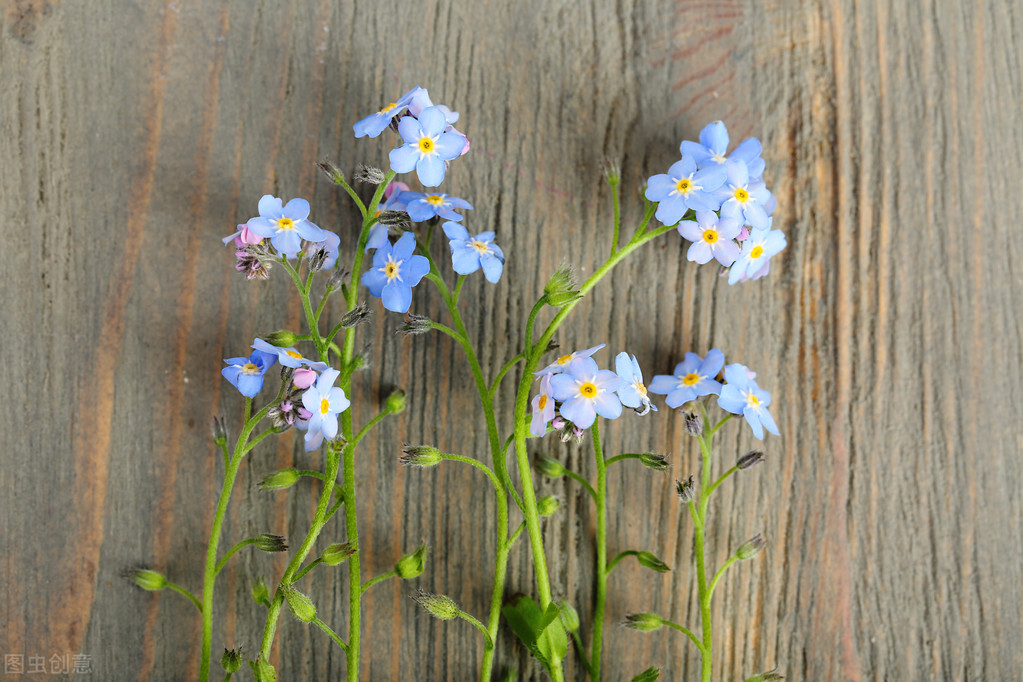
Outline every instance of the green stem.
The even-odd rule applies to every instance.
[[[376,584],[393,577],[397,577],[398,573],[395,569],[386,573],[377,576],[365,582],[360,588],[363,594]]]
[[[199,599],[188,590],[174,583],[167,581],[165,586],[169,589],[182,595],[191,601],[202,614],[203,612],[203,607]]]
[[[628,453],[615,456],[607,460],[606,464],[609,466],[614,463],[625,460],[630,459],[639,459],[643,456],[638,453]]]
[[[542,296],[533,306],[527,320],[525,331],[525,355],[530,355],[533,350],[533,330],[536,318],[541,309],[546,305],[547,301],[546,296]]]
[[[739,560],[737,556],[733,555],[722,566],[715,575],[710,584],[708,591],[708,601],[712,596],[715,588],[718,582],[723,575],[727,568]]]
[[[458,617],[473,625],[483,634],[485,642],[485,650],[490,650],[494,648],[494,643],[486,627],[477,619],[471,615],[462,611],[458,611]]]
[[[262,440],[269,436],[274,434],[276,432],[272,429],[268,429],[261,433],[252,440],[245,448],[242,454],[246,454],[256,447]]]
[[[229,550],[217,563],[215,569],[215,574],[219,574],[231,557],[241,549],[256,542],[258,538],[249,538],[238,543]]]
[[[598,494],[586,479],[580,475],[566,468],[565,469],[565,474],[570,478],[583,486],[592,499],[596,502]]]
[[[323,631],[339,646],[345,651],[348,652],[348,646],[341,638],[338,634],[319,618],[317,617],[312,621]]]
[[[711,596],[706,574],[705,553],[705,533],[707,509],[709,501],[710,482],[711,442],[706,436],[700,434],[698,438],[703,458],[701,492],[697,513],[698,523],[695,524],[694,535],[697,570],[698,590],[701,613],[702,643],[701,682],[710,682],[712,670],[713,632],[711,617]]]
[[[598,425],[599,420],[595,420],[591,428],[591,433],[597,471],[597,482],[595,500],[597,510],[596,531],[597,559],[595,572],[597,580],[596,599],[591,647],[590,675],[593,682],[599,682],[601,667],[602,635],[603,631],[608,576],[606,527],[607,521],[606,500],[607,496],[606,481],[606,465],[601,444]]]
[[[707,491],[708,498],[722,483],[739,470],[738,466],[734,466],[730,469],[712,484]]]
[[[323,562],[322,557],[318,557],[318,558],[314,560],[293,575],[292,582],[293,583],[297,582],[316,566]]]
[[[505,376],[515,365],[526,357],[524,353],[519,353],[503,366],[490,385],[489,392],[492,398],[496,394],[501,382]]]
[[[618,248],[620,225],[619,194],[620,181],[610,182],[612,192],[613,214],[613,233],[612,246],[610,255],[614,256]]]
[[[480,470],[486,475],[493,485],[496,491],[500,490],[502,486],[501,482],[490,468],[481,462],[469,457],[446,453],[441,456],[445,460],[455,461],[468,464]]]
[[[677,623],[668,620],[662,619],[662,623],[679,631],[686,635],[697,647],[703,655],[703,645],[696,635],[687,628]]]
[[[384,419],[392,413],[386,409],[379,413],[359,430],[352,443],[352,448],[356,447],[363,438],[370,430]]]
[[[630,556],[636,556],[640,553],[636,550],[628,550],[620,553],[613,558],[607,565],[606,571],[609,575],[618,564],[624,559]]]

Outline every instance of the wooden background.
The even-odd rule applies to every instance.
[[[792,680],[1009,680],[1023,668],[1021,533],[1021,251],[1023,127],[1023,7],[1010,0],[802,0],[433,2],[114,0],[5,0],[0,17],[1,334],[7,375],[0,443],[0,650],[7,655],[91,655],[94,679],[186,679],[195,675],[200,619],[182,598],[138,592],[119,577],[130,565],[149,565],[198,590],[204,547],[222,471],[208,436],[211,413],[238,416],[241,400],[219,374],[222,358],[242,354],[254,335],[300,323],[299,309],[279,269],[268,283],[245,282],[218,239],[252,216],[262,193],[309,197],[317,223],[339,231],[350,254],[354,221],[351,206],[313,167],[325,155],[351,170],[357,162],[385,163],[390,140],[354,140],[350,125],[416,83],[460,112],[474,151],[453,165],[444,189],[474,202],[469,229],[495,228],[509,257],[504,279],[495,287],[474,276],[464,295],[464,312],[490,368],[510,357],[531,301],[562,259],[586,273],[603,258],[610,233],[609,198],[598,173],[603,157],[620,158],[625,174],[625,217],[635,223],[641,180],[676,161],[679,140],[721,117],[735,138],[759,135],[789,246],[765,280],[737,288],[684,260],[684,242],[672,233],[621,268],[576,313],[559,338],[569,349],[606,342],[603,365],[624,347],[638,355],[648,376],[670,370],[686,351],[717,347],[757,370],[783,434],[766,442],[770,462],[741,477],[713,502],[711,563],[760,530],[770,542],[764,555],[731,571],[716,601],[718,679],[731,680],[776,666]],[[409,391],[411,408],[376,431],[358,460],[361,528],[366,575],[384,571],[422,539],[433,548],[427,572],[415,583],[386,582],[365,602],[364,679],[471,679],[481,656],[480,638],[467,625],[430,620],[406,597],[416,587],[447,593],[476,615],[484,615],[492,566],[492,497],[478,473],[455,465],[405,472],[395,462],[403,440],[486,455],[482,418],[459,350],[444,337],[395,338],[399,316],[380,312],[363,334],[374,363],[358,383],[357,419],[366,420],[393,385]],[[691,528],[670,487],[696,460],[677,413],[666,411],[608,426],[609,451],[650,449],[671,454],[670,475],[623,466],[612,475],[611,549],[648,548],[673,565],[665,576],[624,564],[610,582],[609,619],[646,609],[695,625]],[[225,530],[226,543],[264,531],[303,535],[317,495],[308,484],[280,494],[258,493],[254,482],[276,467],[319,463],[293,447],[291,435],[260,447],[244,466]],[[545,527],[556,595],[576,603],[586,621],[591,597],[593,515],[576,485],[547,481],[541,488],[565,501]],[[253,576],[278,576],[284,561],[244,552],[218,584],[216,651],[229,644],[256,651],[264,612],[247,597]],[[625,679],[651,664],[664,666],[670,679],[692,679],[699,659],[676,632],[641,633],[608,629],[607,680]],[[338,678],[345,664],[320,633],[285,616],[275,660],[285,680]],[[343,629],[347,597],[340,576],[318,569],[309,590],[328,619]],[[534,448],[592,474],[590,450],[551,439]],[[499,642],[499,669],[517,665],[522,680],[540,677],[507,632]],[[508,591],[533,589],[532,567],[524,543],[512,560]],[[746,429],[730,428],[719,441],[724,462],[754,445]],[[413,310],[441,319],[439,299],[422,288]],[[339,524],[323,540],[342,540]]]

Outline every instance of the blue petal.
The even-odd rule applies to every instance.
[[[292,198],[283,208],[283,216],[297,222],[305,220],[309,216],[310,210],[310,205],[307,200],[300,198]]]
[[[441,134],[447,126],[446,118],[443,111],[434,105],[423,110],[418,116],[419,124],[424,134],[431,137],[435,137]]]
[[[356,139],[364,136],[377,137],[387,127],[390,121],[390,117],[378,113],[374,113],[362,119],[353,125],[353,129]]]
[[[265,238],[273,237],[276,229],[270,219],[263,217],[257,217],[249,220],[247,224],[249,230],[258,236]]]
[[[463,246],[459,248],[452,246],[452,266],[454,271],[461,275],[466,275],[476,271],[481,265],[481,260],[477,251],[471,248]]]
[[[749,180],[747,165],[741,161],[729,161],[725,164],[727,175],[727,181],[734,187],[746,187]]]
[[[301,237],[294,231],[289,230],[287,231],[279,231],[272,237],[271,242],[274,247],[280,252],[290,258],[294,257],[301,248]]]
[[[391,169],[397,173],[404,173],[409,172],[415,169],[421,155],[413,145],[403,145],[390,151],[389,156],[390,165]]]
[[[663,174],[657,174],[648,179],[645,193],[645,197],[651,201],[658,202],[666,198],[675,188],[676,184],[669,175]]]
[[[361,278],[361,284],[367,287],[372,295],[380,298],[383,287],[387,284],[387,276],[377,268],[374,268],[365,272]]]
[[[236,386],[243,396],[251,398],[255,397],[260,391],[263,385],[264,379],[263,375],[242,374],[240,373],[237,379]]]
[[[473,209],[473,206],[467,201],[463,199],[456,197],[448,197],[448,201],[453,207],[461,209]]]
[[[724,410],[733,414],[742,414],[746,403],[738,389],[730,384],[726,384],[722,389],[718,399],[718,405]]]
[[[402,276],[407,285],[412,286],[418,285],[421,280],[430,270],[429,260],[425,257],[420,255],[412,255],[402,267]]]
[[[680,151],[683,156],[690,156],[696,161],[698,166],[703,167],[703,166],[717,163],[712,160],[712,154],[707,148],[697,142],[687,141],[683,141],[680,146]]]
[[[416,245],[414,234],[410,232],[404,232],[392,247],[391,254],[396,261],[405,261],[411,256],[415,249]]]
[[[692,387],[684,386],[669,393],[666,398],[666,404],[672,408],[677,408],[693,400],[697,397],[696,392]]]
[[[261,197],[258,204],[258,208],[260,216],[266,218],[278,218],[283,216],[283,203],[281,199],[268,194]]]
[[[382,304],[385,309],[400,313],[406,313],[410,307],[411,299],[411,287],[404,283],[394,280],[384,286],[381,295]]]
[[[703,360],[700,367],[700,374],[707,377],[712,378],[716,377],[721,370],[724,364],[724,357],[723,352],[719,349],[711,349],[707,354]]]
[[[655,375],[648,387],[648,392],[662,395],[666,395],[673,391],[677,387],[678,381],[677,377],[670,375]]]
[[[444,161],[436,154],[422,155],[416,165],[416,169],[419,180],[424,186],[431,187],[439,186],[443,181],[445,174],[446,166]]]
[[[470,236],[466,228],[460,224],[452,222],[447,222],[442,225],[443,230],[448,239],[455,240],[468,241]]]
[[[624,351],[615,356],[615,370],[623,382],[631,383],[635,377],[633,370],[632,360],[627,352]]]
[[[554,398],[559,401],[567,400],[578,393],[578,388],[579,382],[574,378],[565,374],[556,374],[551,377],[551,393]]]
[[[492,255],[487,254],[480,257],[480,261],[486,279],[493,284],[499,281],[503,271],[503,261]]]
[[[422,222],[431,218],[437,214],[435,207],[424,200],[419,200],[408,203],[407,212],[410,218],[414,222]]]
[[[764,431],[760,416],[756,410],[748,406],[743,411],[743,415],[753,432],[754,437],[762,441],[764,436]]]
[[[307,220],[303,220],[295,224],[295,228],[299,235],[307,241],[314,242],[324,242],[330,233]]]
[[[418,144],[420,138],[424,136],[420,123],[414,117],[406,116],[399,120],[398,131],[405,144],[414,146]]]
[[[668,226],[676,225],[686,213],[688,207],[684,195],[678,195],[670,197],[658,204],[656,213],[656,217],[663,225]]]
[[[452,160],[460,156],[465,146],[466,138],[458,133],[448,132],[439,136],[435,143],[435,148],[439,156],[445,160]]]
[[[725,124],[721,121],[716,121],[703,128],[699,136],[700,142],[706,147],[714,153],[718,155],[723,155],[727,149],[729,138]]]
[[[750,164],[761,155],[762,147],[760,141],[756,138],[748,138],[737,146],[735,150],[730,154],[728,158],[743,161]]]
[[[595,420],[596,416],[593,401],[585,398],[575,398],[569,400],[562,404],[561,409],[561,415],[572,422],[578,427],[582,429],[589,428]]]
[[[765,406],[760,409],[760,418],[763,425],[767,431],[775,435],[780,435],[780,432],[772,416]]]
[[[601,391],[593,400],[595,412],[606,419],[617,419],[622,413],[622,404],[615,393]]]
[[[706,167],[696,172],[693,178],[695,184],[701,187],[706,192],[713,192],[722,186],[727,178],[727,173],[723,166],[714,164]]]
[[[365,248],[365,253],[372,249],[379,249],[385,245],[389,245],[388,238],[388,229],[386,225],[376,224],[370,230]]]

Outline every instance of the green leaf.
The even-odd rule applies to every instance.
[[[655,682],[659,677],[660,669],[652,667],[650,667],[632,678],[632,682]]]
[[[558,665],[568,652],[568,640],[566,631],[558,616],[560,612],[556,604],[550,604],[545,612],[541,612],[539,606],[528,596],[519,594],[512,597],[502,608],[502,612],[512,629],[533,655],[553,675],[552,668]]]
[[[549,622],[538,636],[537,647],[552,664],[545,667],[552,673],[551,667],[560,664],[567,654],[568,650],[568,638],[564,627],[557,615],[557,610],[555,607],[554,619]]]

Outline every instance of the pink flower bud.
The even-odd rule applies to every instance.
[[[317,380],[317,375],[315,371],[307,368],[299,368],[294,371],[293,379],[294,385],[298,388],[305,389],[312,385]]]

